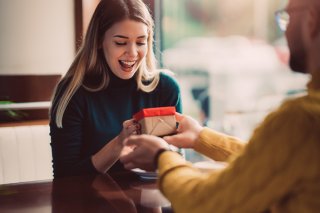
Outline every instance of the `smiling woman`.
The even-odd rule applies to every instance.
[[[107,62],[112,72],[118,77],[122,79],[130,79],[134,75],[138,68],[141,64],[147,53],[147,48],[148,30],[147,26],[143,23],[127,19],[113,25],[105,34],[103,42],[103,51]]]
[[[176,81],[170,76],[156,69],[156,62],[153,51],[153,21],[146,5],[140,0],[101,0],[96,9],[89,24],[83,44],[67,73],[62,79],[56,89],[52,103],[51,116],[50,121],[54,176],[58,177],[99,172],[104,173],[110,169],[115,170],[123,169],[122,163],[116,162],[122,154],[127,153],[131,149],[124,149],[123,142],[128,136],[139,132],[139,125],[131,119],[132,115],[144,108],[167,106],[174,106],[177,112],[181,112],[180,90]]]

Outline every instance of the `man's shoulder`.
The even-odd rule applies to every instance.
[[[284,112],[293,113],[307,113],[311,109],[315,107],[319,108],[319,105],[313,101],[311,97],[309,95],[305,95],[300,97],[292,98],[287,100],[280,106],[279,110]]]
[[[292,99],[289,99],[284,102],[280,106],[278,109],[268,115],[266,120],[272,121],[270,122],[275,123],[289,124],[287,125],[289,126],[293,126],[296,124],[304,123],[308,123],[316,117],[320,118],[320,114],[319,105],[316,105],[310,101],[310,100],[309,96],[305,95],[307,96],[303,96]]]

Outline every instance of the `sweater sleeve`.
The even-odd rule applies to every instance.
[[[81,157],[81,149],[83,146],[83,130],[84,114],[85,103],[78,90],[74,96],[71,99],[66,109],[64,114],[62,123],[63,127],[62,128],[58,128],[55,121],[56,112],[53,110],[52,117],[50,123],[51,147],[52,149],[53,165],[54,178],[60,177],[92,173],[97,173],[93,165],[90,157],[85,158]],[[56,107],[56,103],[53,103],[53,109]]]
[[[196,143],[194,149],[199,152],[211,158],[212,159],[219,161],[226,161],[231,155],[238,154],[242,151],[245,146],[245,143],[234,137],[229,136],[215,131],[208,128],[204,128],[204,130],[200,133],[199,138]]]
[[[164,195],[171,201],[175,213],[184,212],[253,212],[262,212],[268,208],[277,201],[289,194],[295,184],[299,183],[302,179],[320,172],[316,170],[320,167],[310,164],[310,158],[317,158],[316,143],[308,143],[301,145],[303,141],[317,140],[315,134],[317,131],[307,115],[293,108],[282,109],[268,116],[258,129],[254,132],[253,136],[248,144],[241,154],[231,162],[227,168],[206,174],[199,171],[177,154],[169,151],[163,153],[159,159],[159,186]],[[214,146],[208,145],[209,135],[204,132],[198,141],[203,144],[201,146],[215,149]],[[307,164],[311,166],[308,171],[305,170]],[[211,139],[219,141],[219,138],[214,137]],[[319,162],[314,159],[311,162]],[[302,128],[307,131],[301,131]]]

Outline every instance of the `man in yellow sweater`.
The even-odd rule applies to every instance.
[[[290,17],[290,23],[281,26],[286,27],[286,34],[290,51],[290,65],[293,70],[311,73],[312,78],[308,85],[308,92],[306,96],[285,102],[279,109],[267,116],[263,122],[254,132],[249,142],[245,145],[236,139],[202,127],[194,120],[186,116],[178,116],[180,121],[177,135],[165,137],[164,139],[146,135],[130,137],[125,143],[136,146],[135,150],[121,159],[127,169],[138,167],[148,170],[159,169],[159,186],[164,195],[171,201],[174,211],[178,213],[200,212],[198,213],[213,212],[217,213],[242,212],[246,213],[267,211],[278,212],[320,212],[320,0],[290,0],[287,8],[278,13],[288,13]],[[191,148],[210,157],[215,160],[229,160],[229,165],[224,169],[206,174],[194,168],[178,154],[167,150],[167,142],[182,148]]]

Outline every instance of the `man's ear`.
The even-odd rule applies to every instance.
[[[320,15],[319,11],[315,8],[309,8],[308,16],[308,25],[310,38],[313,39],[320,35]]]

